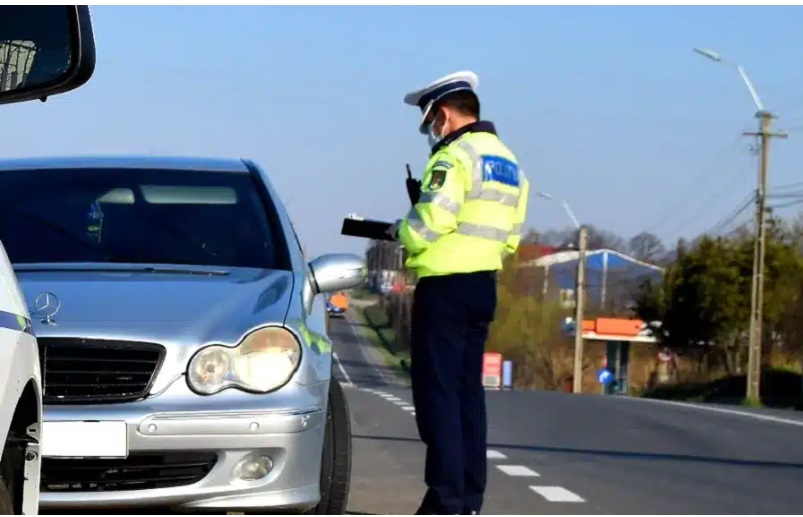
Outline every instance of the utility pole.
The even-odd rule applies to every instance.
[[[760,162],[756,200],[756,235],[754,249],[754,263],[752,279],[751,300],[751,313],[749,331],[747,385],[746,395],[747,401],[759,401],[760,397],[761,366],[763,331],[762,327],[763,319],[763,306],[764,272],[766,244],[766,195],[769,160],[769,144],[772,137],[786,138],[788,134],[771,131],[772,113],[766,110],[760,109],[756,115],[760,120],[759,131],[744,133],[749,136],[755,136],[760,138]]]
[[[575,297],[575,324],[574,361],[573,392],[577,394],[582,393],[582,384],[583,342],[582,331],[584,300],[586,250],[588,237],[586,226],[583,225],[578,228],[578,248],[579,254],[577,267]]]
[[[716,52],[710,49],[694,48],[695,52],[713,61],[735,67],[748,90],[757,109],[756,117],[760,120],[759,132],[746,132],[745,135],[759,137],[760,145],[760,162],[756,200],[756,233],[754,249],[754,260],[751,293],[751,311],[749,325],[748,364],[746,398],[748,402],[756,402],[760,400],[760,391],[763,309],[764,268],[766,241],[766,194],[770,139],[774,137],[786,138],[788,134],[771,131],[771,121],[775,116],[765,108],[743,66],[726,60]]]

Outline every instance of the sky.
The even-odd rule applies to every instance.
[[[755,140],[741,133],[757,129],[756,108],[736,69],[692,53],[692,47],[710,48],[745,67],[765,105],[777,114],[776,129],[789,131],[789,139],[771,141],[769,192],[799,180],[803,146],[803,7],[452,7],[94,6],[92,12],[97,48],[96,73],[83,88],[47,100],[4,106],[0,127],[0,157],[121,153],[252,158],[268,170],[310,255],[365,251],[365,240],[339,235],[342,218],[351,213],[392,222],[410,208],[404,185],[406,162],[420,178],[429,153],[426,137],[417,132],[420,113],[402,102],[404,94],[449,73],[468,69],[478,73],[483,118],[495,123],[503,141],[515,152],[535,190],[551,194],[554,200],[530,196],[527,226],[541,230],[566,228],[572,225],[559,200],[566,199],[579,220],[629,237],[649,230],[668,242],[750,220],[750,209],[723,226],[756,186],[757,157],[749,151]],[[791,218],[799,207],[790,207],[780,213]]]

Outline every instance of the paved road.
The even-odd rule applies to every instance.
[[[547,392],[488,392],[489,418],[489,491],[483,514],[796,514],[803,508],[803,415],[675,404],[617,397],[581,396]],[[367,346],[357,329],[344,320],[332,320],[331,330],[340,364],[337,377],[344,383],[352,414],[354,457],[349,512],[364,514],[408,514],[414,512],[425,488],[422,481],[424,451],[417,438],[409,389],[390,371],[376,365],[382,359]]]

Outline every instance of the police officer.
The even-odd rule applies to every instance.
[[[413,209],[388,230],[408,252],[406,266],[416,271],[419,278],[414,294],[411,345],[411,379],[418,431],[427,448],[425,478],[428,489],[416,514],[479,514],[486,486],[487,466],[486,452],[487,430],[485,395],[481,377],[485,342],[496,308],[496,271],[501,270],[503,258],[517,249],[528,200],[529,185],[513,153],[500,141],[493,123],[480,119],[480,102],[475,92],[479,78],[472,72],[456,72],[405,96],[405,103],[421,108],[420,132],[427,136],[432,150],[421,181],[407,179]]]

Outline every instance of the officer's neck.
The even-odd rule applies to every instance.
[[[466,123],[456,129],[453,129],[450,133],[446,135],[432,148],[430,156],[433,155],[459,138],[466,133],[478,131],[496,134],[496,130],[494,126],[491,122],[472,119],[468,119]]]
[[[476,117],[457,116],[452,122],[449,134],[457,132],[466,127],[479,121]]]

